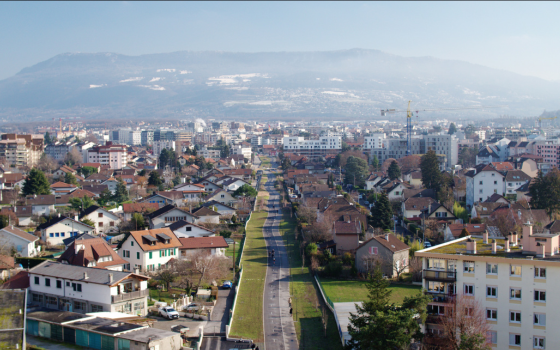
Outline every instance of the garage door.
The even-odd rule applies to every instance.
[[[27,320],[27,333],[33,336],[38,336],[38,321],[32,320]]]
[[[93,348],[94,349],[101,349],[101,335],[96,333],[89,332],[89,347]]]
[[[115,350],[115,340],[114,338],[109,336],[101,335],[101,349],[104,350]]]
[[[51,337],[51,325],[48,323],[43,322],[39,322],[38,331],[40,337],[49,338]]]
[[[51,339],[54,340],[62,342],[63,340],[63,327],[59,325],[56,325],[52,324],[51,327]]]
[[[76,344],[80,346],[88,347],[89,345],[89,336],[87,331],[76,329]]]
[[[66,327],[64,327],[64,342],[68,343],[75,344],[75,337],[76,337],[75,333],[75,329]]]

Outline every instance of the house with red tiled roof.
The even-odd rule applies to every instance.
[[[122,271],[125,264],[127,264],[127,261],[120,257],[108,244],[103,238],[87,235],[82,235],[69,244],[65,251],[58,259],[59,262],[71,265],[87,267],[94,267],[118,271]],[[88,236],[87,239],[83,236]]]
[[[444,237],[445,241],[450,241],[459,238],[463,229],[467,229],[470,235],[478,236],[482,236],[484,232],[488,229],[486,224],[463,224],[457,223],[459,224],[448,224],[444,232]]]
[[[69,184],[62,182],[59,181],[54,183],[50,186],[53,193],[53,194],[58,195],[66,195],[72,192],[77,189],[77,186],[73,185],[74,184]]]
[[[386,234],[374,237],[364,242],[356,249],[355,260],[355,266],[360,273],[367,273],[372,271],[376,264],[381,263],[381,268],[384,275],[391,277],[395,277],[401,273],[408,271],[409,261],[409,251],[410,247],[400,240],[394,234],[386,233]]]
[[[132,218],[132,214],[136,213],[147,214],[155,211],[159,209],[159,203],[139,202],[141,203],[123,203],[124,220],[129,222]]]
[[[168,227],[154,229],[137,231],[131,231],[119,250],[119,256],[128,261],[127,268],[136,268],[142,271],[155,271],[166,267],[171,259],[177,259],[179,255],[179,249],[182,245],[178,238]]]
[[[346,252],[354,252],[359,245],[359,237],[362,232],[362,228],[360,220],[354,219],[356,220],[338,221],[333,222],[332,227],[333,238],[336,244],[336,249],[337,255],[341,255]]]
[[[180,253],[178,258],[184,260],[189,260],[193,255],[198,254],[202,254],[212,256],[214,255],[219,256],[223,256],[228,246],[227,242],[225,241],[224,237],[220,236],[215,236],[211,237],[200,237],[178,238],[182,245],[179,249]]]
[[[75,175],[77,174],[77,171],[74,169],[65,165],[64,165],[60,167],[60,168],[53,172],[53,179],[60,179],[65,177],[66,173],[69,173]]]
[[[0,289],[8,290],[19,289],[25,289],[29,288],[29,276],[27,271],[23,270],[24,271],[19,271],[17,274],[12,277],[7,281],[4,284],[0,285]]]

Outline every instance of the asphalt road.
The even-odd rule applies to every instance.
[[[293,319],[290,313],[289,298],[290,298],[289,287],[289,280],[290,272],[287,252],[279,232],[279,225],[282,215],[276,212],[279,211],[279,194],[274,188],[274,175],[270,174],[268,176],[269,181],[265,185],[265,189],[269,192],[268,211],[268,217],[265,223],[263,235],[269,252],[274,249],[274,258],[268,257],[268,265],[264,291],[263,306],[264,333],[266,350],[297,350],[299,346],[297,340]],[[272,167],[276,167],[273,163]]]

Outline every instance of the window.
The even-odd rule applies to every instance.
[[[546,268],[542,267],[535,267],[535,278],[541,278],[545,279],[546,277]]]
[[[521,323],[521,312],[519,311],[510,311],[510,322],[515,323]]]
[[[98,218],[103,218],[103,213],[98,213]]]
[[[464,261],[464,272],[467,273],[474,273],[475,265],[476,264],[472,261]]]
[[[493,344],[497,344],[497,331],[488,331],[487,334],[487,343]]]
[[[480,183],[478,184],[483,185],[483,181],[482,180],[478,182]]]
[[[57,280],[56,283],[56,288],[61,289],[62,287],[62,282],[61,280]]]
[[[465,310],[465,316],[470,317],[472,317],[474,314],[474,308],[472,307],[466,307]]]
[[[521,346],[521,335],[519,334],[514,334],[510,333],[509,336],[509,345],[516,346]]]
[[[70,282],[67,281],[66,284],[67,288],[68,287],[70,286]]]
[[[494,275],[498,273],[498,264],[494,263],[490,264],[491,263],[487,263],[486,266],[486,273]]]
[[[101,227],[103,227],[103,222],[98,222],[98,226]]]
[[[59,237],[59,233],[57,233],[59,232],[55,233],[55,237]]]
[[[140,259],[140,252],[137,252],[136,257],[136,259]]]
[[[114,222],[112,220],[110,223],[111,228],[112,227],[114,226]]]
[[[134,241],[131,241],[131,246],[134,246]]]
[[[464,284],[464,294],[467,295],[474,295],[474,285],[470,284]]]
[[[542,314],[536,313],[534,315],[534,325],[542,326],[546,326],[546,314]]]
[[[445,286],[443,282],[428,281],[428,291],[435,292],[444,293]]]
[[[103,306],[99,305],[91,304],[91,312],[103,312]]]
[[[546,302],[546,291],[539,290],[535,290],[534,293],[534,301],[541,302]]]
[[[533,338],[534,340],[533,348],[536,349],[545,349],[545,338],[543,337],[536,337],[536,336]]]
[[[49,235],[50,237],[54,237],[54,233],[50,233]]]
[[[34,284],[39,285],[40,284],[39,279],[39,277],[35,276],[34,279]]]
[[[188,226],[187,228],[186,226],[186,230],[187,232],[192,231],[192,227]]]
[[[497,309],[487,309],[487,320],[491,320],[496,321],[497,319]]]
[[[497,287],[495,286],[487,286],[487,292],[486,296],[490,298],[497,298]]]
[[[129,259],[130,255],[130,251],[126,250],[123,250],[123,257],[127,258],[125,257],[128,257]]]
[[[428,305],[427,310],[428,314],[435,315],[445,315],[445,308],[444,306],[432,305]]]
[[[510,299],[519,300],[521,300],[521,289],[519,288],[510,288]]]
[[[82,292],[82,285],[78,283],[72,283],[72,287],[73,291]]]
[[[45,278],[45,286],[50,287],[50,278]]]
[[[497,181],[494,181],[494,184],[497,185]]]
[[[513,276],[521,276],[521,266],[517,265],[510,265],[510,275]]]

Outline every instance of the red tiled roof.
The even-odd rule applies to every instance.
[[[68,184],[63,182],[58,181],[60,182],[53,183],[51,186],[51,188],[76,188],[76,186],[72,184]]]
[[[179,249],[194,249],[217,248],[228,248],[228,245],[225,240],[223,236],[216,236],[212,237],[201,237],[179,238],[182,245]]]
[[[157,203],[123,203],[123,212],[126,213],[130,213],[143,212],[150,211],[152,208],[153,210],[151,211],[155,211],[159,209],[159,204]]]
[[[28,288],[30,284],[29,281],[29,276],[27,271],[20,271],[14,276],[4,283],[5,284],[0,285],[0,289],[24,289]]]

